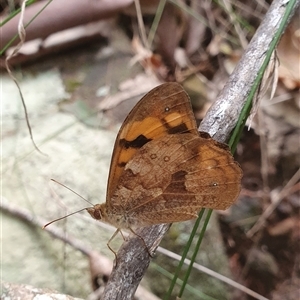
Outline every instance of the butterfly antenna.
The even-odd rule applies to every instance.
[[[59,182],[54,179],[52,179],[50,180],[64,187],[72,192],[88,203],[94,207],[94,204],[93,204],[89,201],[73,190],[65,185]]]
[[[71,213],[67,215],[54,220],[53,220],[45,225],[44,224],[43,229],[44,229],[49,225],[60,220],[64,219],[68,217],[84,210],[86,210],[86,208],[82,208],[84,209],[81,209],[75,212]]]

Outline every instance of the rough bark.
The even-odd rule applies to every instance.
[[[199,128],[202,131],[206,131],[219,142],[226,142],[239,117],[241,111],[259,70],[264,60],[265,54],[268,50],[285,12],[287,1],[283,0],[279,0],[273,2],[269,10],[237,67],[230,77],[228,82],[207,114]],[[117,255],[117,261],[103,295],[101,300],[114,299],[128,300],[133,298],[134,293],[148,266],[151,258],[140,238],[136,236],[131,236],[131,238],[123,243]],[[170,225],[163,224],[137,230],[137,234],[141,236],[150,250],[154,250],[159,244],[164,235],[168,229]],[[299,6],[299,0],[296,6]]]

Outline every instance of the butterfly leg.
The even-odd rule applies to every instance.
[[[121,229],[117,229],[107,243],[107,247],[114,253],[115,257],[115,261],[117,262],[117,255],[115,251],[114,251],[110,245],[111,242],[120,231],[122,235],[123,236],[122,232],[119,230]]]
[[[129,230],[140,239],[143,243],[150,257],[153,258],[153,255],[146,244],[144,239],[142,238],[144,237],[142,237],[136,233],[133,229],[129,227]]]

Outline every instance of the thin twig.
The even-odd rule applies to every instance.
[[[230,1],[226,0],[223,0],[224,8],[228,15],[232,23],[239,38],[241,45],[243,48],[245,50],[248,44],[246,37],[244,35],[241,27],[237,20],[236,16],[234,12]]]
[[[268,299],[259,294],[244,286],[231,279],[212,270],[208,268],[197,263],[193,263],[193,267],[199,271],[211,276],[247,294],[259,300],[268,300]],[[172,252],[161,247],[158,247],[157,251],[175,260],[179,261],[181,258],[181,256]],[[186,265],[190,265],[190,260],[185,258],[184,262]]]
[[[16,85],[18,89],[22,104],[24,110],[25,118],[28,130],[29,130],[30,137],[34,147],[37,151],[43,155],[45,155],[37,146],[34,140],[30,123],[27,109],[23,95],[19,84],[17,79],[16,78],[13,74],[9,66],[9,60],[18,53],[25,41],[26,35],[26,33],[23,22],[26,5],[27,0],[22,1],[20,17],[18,25],[18,32],[20,39],[20,41],[11,54],[6,57],[5,62],[6,69],[9,75]]]
[[[285,197],[290,194],[297,182],[299,181],[300,177],[300,169],[298,169],[298,170],[289,181],[282,190],[278,193],[276,193],[272,198],[272,192],[270,193],[271,195],[272,202],[263,213],[259,218],[252,228],[247,232],[247,237],[249,238],[253,237],[254,234],[259,231],[266,221],[270,216],[282,200]]]
[[[137,17],[139,28],[140,33],[142,38],[143,46],[148,50],[150,49],[146,34],[145,26],[144,23],[141,9],[140,2],[139,0],[135,0],[135,6],[137,14]]]

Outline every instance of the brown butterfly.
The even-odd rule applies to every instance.
[[[234,160],[227,146],[211,139],[208,134],[198,132],[188,95],[178,83],[165,83],[155,88],[143,97],[131,111],[120,129],[115,143],[108,182],[106,203],[95,205],[87,210],[93,218],[114,225],[117,229],[107,245],[121,229],[127,229],[133,232],[134,228],[157,224],[184,221],[196,218],[201,208],[226,209],[236,200],[240,192],[242,172],[239,166]]]

